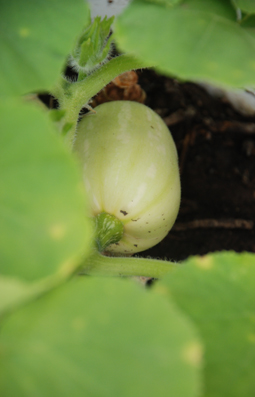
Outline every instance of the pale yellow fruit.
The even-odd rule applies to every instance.
[[[74,149],[81,161],[83,169],[84,181],[90,204],[91,215],[95,216],[102,212],[106,212],[118,218],[124,224],[124,233],[122,239],[117,243],[110,245],[106,250],[112,252],[130,254],[145,250],[153,246],[159,242],[166,236],[173,225],[178,214],[180,202],[180,180],[176,147],[168,128],[160,117],[152,110],[143,104],[127,101],[115,101],[100,105],[95,109],[96,113],[91,112],[85,115],[78,126]]]

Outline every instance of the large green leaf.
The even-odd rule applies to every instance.
[[[203,2],[196,0],[187,0],[174,7],[164,7],[139,0],[134,0],[116,20],[115,31],[117,43],[122,50],[131,52],[153,65],[160,71],[169,75],[174,75],[183,79],[205,80],[235,86],[241,86],[255,83],[255,30],[243,28],[236,20],[235,10],[229,1],[216,0]]]
[[[0,142],[0,178],[1,182],[0,199],[0,274],[31,280],[46,276],[58,270],[67,271],[77,266],[77,259],[82,253],[87,254],[90,241],[91,228],[86,217],[85,199],[77,164],[57,136],[45,114],[33,106],[21,102],[11,101],[0,104],[1,127]]]
[[[163,5],[169,7],[169,6],[173,6],[181,2],[183,0],[143,0],[150,3],[151,3]]]
[[[208,0],[204,1],[198,0],[184,0],[183,2],[182,0],[182,5],[185,9],[192,10],[196,12],[200,12],[202,11],[210,14],[213,16],[223,17],[233,21],[236,21],[237,17],[235,8],[231,5],[231,0]]]
[[[63,286],[12,314],[2,324],[0,334],[0,397],[61,397],[100,396],[143,397],[168,396],[195,397],[199,395],[200,387],[201,346],[191,323],[161,295],[145,291],[131,281],[116,279],[76,278]]]
[[[233,0],[233,3],[243,11],[247,13],[255,13],[255,4],[254,0]]]
[[[83,26],[89,23],[88,7],[83,0],[11,0],[2,0],[0,3],[0,32],[1,36],[0,49],[0,95],[21,94],[35,90],[48,90],[55,81],[62,70],[64,62],[73,45],[76,35],[79,34]]]
[[[255,360],[255,260],[255,255],[245,253],[240,255],[233,253],[220,253],[203,257],[190,258],[183,267],[178,267],[163,283],[168,289],[170,296],[178,305],[195,323],[205,344],[204,394],[208,397],[230,397],[255,396],[255,380],[254,376]]]
[[[1,275],[0,280],[0,315],[1,317],[1,313],[7,310],[12,307],[16,303],[21,301],[28,293],[28,285],[20,280],[7,277],[2,277]]]

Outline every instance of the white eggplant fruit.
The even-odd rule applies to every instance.
[[[78,125],[76,138],[74,144],[74,150],[78,155],[83,168],[84,181],[91,208],[91,215],[95,217],[103,212],[112,215],[121,221],[124,227],[121,239],[107,247],[107,251],[114,253],[131,254],[145,250],[157,244],[166,236],[173,225],[178,214],[180,202],[180,180],[176,147],[168,128],[163,121],[153,110],[142,104],[129,101],[115,101],[102,104],[95,108],[96,113],[91,112],[86,114]]]

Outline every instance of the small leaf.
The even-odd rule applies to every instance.
[[[124,280],[85,278],[80,277],[73,280],[10,315],[1,325],[0,342],[0,397],[24,396],[57,397],[83,396],[162,397],[176,396],[187,397],[198,397],[200,391],[201,345],[192,324],[160,294],[148,293],[129,281]]]
[[[77,72],[81,71],[86,74],[91,72],[93,69],[98,67],[105,59],[109,54],[110,49],[112,40],[110,37],[110,31],[114,16],[108,19],[106,17],[101,20],[101,17],[96,17],[93,21],[90,26],[85,29],[77,41],[76,45],[72,52],[70,59],[70,64]]]
[[[179,308],[189,316],[197,326],[205,345],[204,394],[208,397],[230,397],[255,396],[255,380],[253,370],[255,366],[255,316],[254,312],[255,302],[255,254],[219,253],[202,257],[189,258],[183,266],[177,268],[162,284],[168,288],[170,297],[177,303]]]
[[[39,90],[44,91],[49,90],[58,77],[62,70],[66,58],[72,47],[75,38],[82,28],[89,23],[89,14],[88,7],[84,0],[41,0],[9,0],[1,2],[0,25],[1,38],[0,49],[0,95],[4,96],[22,94]]]
[[[1,124],[0,145],[0,178],[1,182],[0,199],[0,274],[32,280],[49,275],[59,270],[68,271],[78,266],[77,261],[81,254],[87,255],[91,238],[91,227],[89,222],[86,218],[86,203],[77,164],[53,129],[46,115],[35,107],[20,101],[9,101],[0,105]]]

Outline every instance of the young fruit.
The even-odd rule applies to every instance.
[[[124,101],[114,101],[100,105],[95,108],[96,113],[89,113],[85,115],[78,125],[77,135],[74,144],[74,149],[82,163],[85,187],[90,201],[91,213],[95,217],[104,212],[119,220],[123,226],[119,241],[112,240],[106,251],[114,253],[130,254],[145,250],[155,245],[165,237],[171,228],[178,213],[180,202],[180,182],[177,153],[173,139],[167,127],[159,116],[147,106],[136,102]],[[108,224],[107,232],[112,227]],[[99,224],[103,224],[101,219]]]

